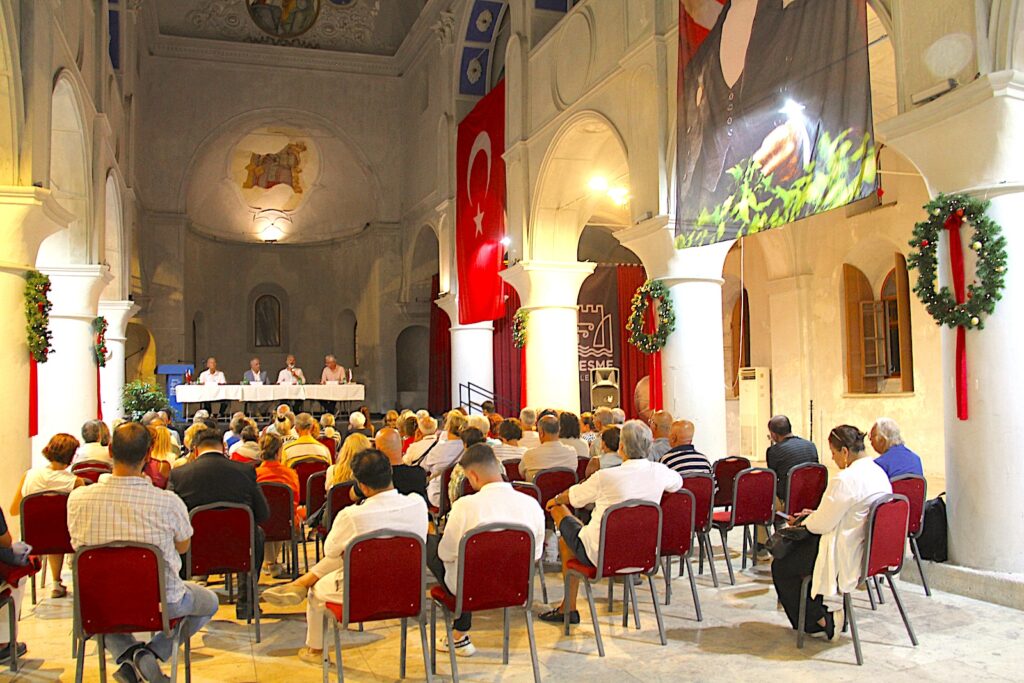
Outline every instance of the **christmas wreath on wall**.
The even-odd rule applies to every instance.
[[[108,357],[108,350],[106,346],[105,334],[108,328],[108,323],[103,315],[94,319],[92,323],[93,331],[95,335],[94,348],[94,357],[98,367],[105,367]]]
[[[926,205],[929,219],[916,224],[910,246],[916,249],[908,256],[908,268],[917,270],[918,276],[914,291],[938,324],[952,328],[983,329],[985,315],[992,314],[1004,288],[1007,258],[1006,243],[999,225],[987,216],[988,202],[961,194],[946,195],[942,194]],[[948,230],[953,289],[938,286],[937,270],[940,235],[943,230]],[[966,224],[974,230],[966,244],[977,254],[976,281],[966,286],[960,228]]]
[[[526,346],[526,330],[529,312],[521,307],[514,315],[512,323],[512,337],[515,348],[520,349]]]
[[[649,280],[638,289],[631,302],[631,311],[626,328],[630,332],[629,341],[643,353],[652,354],[662,350],[666,344],[668,336],[675,330],[676,319],[668,288],[660,280]],[[651,301],[658,301],[657,312],[657,324],[652,332],[645,331],[647,316]]]
[[[26,275],[25,300],[25,307],[27,342],[31,356],[38,363],[45,363],[51,350],[52,336],[49,327],[49,315],[52,305],[48,298],[51,285],[49,277],[37,271],[29,271]]]

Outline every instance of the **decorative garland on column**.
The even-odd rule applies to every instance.
[[[27,342],[31,356],[37,363],[45,363],[52,348],[52,334],[49,328],[49,315],[52,305],[48,298],[48,293],[52,287],[49,277],[37,271],[28,271],[26,275],[25,300],[25,307]]]
[[[526,331],[529,314],[528,310],[521,308],[513,315],[512,326],[512,337],[515,348],[520,349],[524,348],[526,344]]]
[[[626,328],[630,333],[629,342],[646,354],[656,353],[663,349],[670,334],[675,330],[676,318],[668,288],[659,280],[649,280],[638,289],[631,302],[631,311]],[[644,328],[648,310],[653,300],[658,300],[657,315],[657,325],[653,332],[646,332]]]
[[[958,419],[968,420],[966,341],[966,330],[984,328],[984,317],[993,313],[1004,288],[1007,257],[1006,242],[999,225],[987,216],[988,202],[962,194],[940,195],[925,206],[929,219],[916,224],[910,246],[916,249],[908,256],[908,267],[919,271],[914,291],[937,323],[956,329],[955,370]],[[937,270],[940,235],[943,230],[948,231],[949,257],[953,288],[938,286]],[[961,230],[965,223],[974,228],[968,244],[976,254],[976,280],[967,286]]]
[[[98,367],[105,367],[108,359],[108,350],[106,346],[105,334],[108,328],[108,323],[104,316],[98,316],[92,321],[92,326],[95,336],[94,349],[93,347],[95,361]]]

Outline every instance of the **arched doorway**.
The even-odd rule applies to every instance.
[[[414,325],[404,329],[396,339],[395,356],[397,362],[396,381],[398,408],[419,409],[426,405],[428,395],[429,355],[429,329],[421,325]]]
[[[358,347],[358,322],[355,312],[350,309],[346,309],[339,313],[335,323],[334,334],[334,352],[339,363],[348,368],[355,368],[359,366]]]

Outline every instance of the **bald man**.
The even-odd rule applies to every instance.
[[[695,431],[695,425],[689,420],[675,420],[670,426],[668,439],[671,446],[670,450],[660,459],[661,463],[683,476],[694,474],[711,474],[711,466],[707,457],[696,450],[692,443]]]
[[[649,422],[654,438],[649,454],[649,459],[655,462],[659,462],[671,449],[673,446],[670,441],[670,432],[673,422],[673,417],[668,411],[660,410],[653,413]]]
[[[377,432],[375,439],[376,448],[387,456],[392,466],[392,481],[395,489],[401,494],[417,494],[427,500],[427,473],[422,467],[406,465],[402,459],[402,438],[398,431],[390,427],[386,427]],[[353,487],[353,492],[357,491],[360,487]]]

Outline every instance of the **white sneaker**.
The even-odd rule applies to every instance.
[[[288,583],[272,587],[265,590],[260,594],[260,600],[276,606],[295,606],[301,604],[307,595],[307,589],[293,583]]]
[[[455,655],[461,657],[468,657],[473,656],[476,652],[476,648],[472,643],[468,635],[464,635],[462,638],[455,641]],[[449,652],[447,636],[445,636],[438,641],[437,649],[442,652]]]

